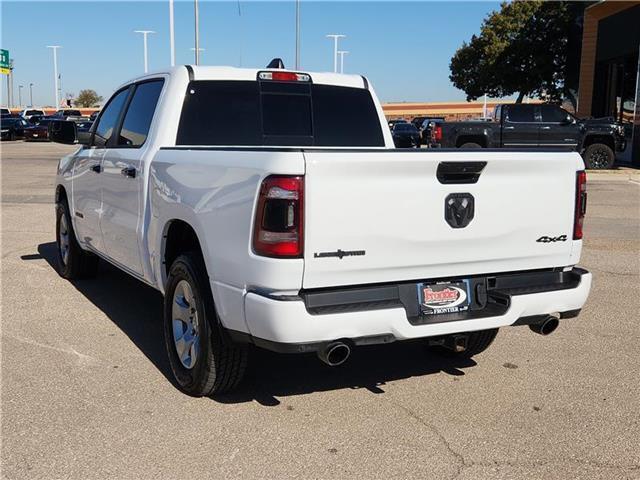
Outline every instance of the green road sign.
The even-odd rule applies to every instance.
[[[4,74],[8,74],[10,69],[9,52],[8,50],[0,49],[0,73]]]

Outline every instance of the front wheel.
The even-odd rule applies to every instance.
[[[596,143],[589,146],[586,149],[583,156],[585,163],[587,169],[612,169],[615,159],[615,153],[608,145]]]
[[[463,143],[459,148],[464,149],[479,149],[483,147],[479,144],[474,142],[465,142],[467,143]]]
[[[215,307],[203,259],[199,253],[190,252],[179,256],[170,267],[164,303],[164,323],[165,343],[172,372],[179,388],[186,394],[198,397],[231,391],[240,383],[246,370],[248,351],[246,346],[234,343],[224,335]]]

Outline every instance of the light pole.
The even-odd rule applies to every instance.
[[[487,95],[485,92],[484,96],[483,111],[483,119],[486,119],[487,117]]]
[[[198,61],[200,61],[200,53],[204,52],[205,50],[204,48],[200,48],[199,47],[198,52],[199,50]],[[190,48],[191,51],[195,51],[195,48],[193,47]]]
[[[148,60],[147,41],[147,37],[149,34],[153,34],[157,32],[153,31],[145,30],[137,30],[133,32],[135,33],[139,33],[143,35],[144,58],[144,72],[148,74]]]
[[[174,25],[174,0],[169,0],[169,16],[170,38],[170,53],[171,67],[175,66],[175,48]]]
[[[340,56],[340,73],[344,73],[344,55],[349,54],[349,51],[339,51],[337,52]]]
[[[300,70],[300,0],[296,0],[295,5],[296,9],[295,10],[295,70]]]
[[[346,35],[338,34],[329,34],[325,36],[328,38],[333,38],[334,40],[334,72],[337,73],[337,69],[338,41],[341,38],[346,38]]]
[[[194,43],[195,65],[199,65],[200,54],[199,41],[199,13],[198,0],[194,0],[194,19],[195,21],[194,36],[195,34]]]
[[[30,92],[30,106],[34,107],[33,106],[33,83],[31,83],[29,84]]]
[[[58,45],[48,46],[46,47],[53,49],[54,72],[54,81],[56,108],[60,107],[59,106],[59,98],[58,81],[58,77],[57,54],[57,49],[62,47]]]
[[[20,85],[18,86],[19,90],[19,106],[22,107],[22,99],[21,94],[23,86],[24,85]]]

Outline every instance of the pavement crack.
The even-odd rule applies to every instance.
[[[4,338],[9,338],[26,344],[67,354],[74,356],[80,364],[97,364],[102,362],[96,358],[79,352],[72,347],[64,348],[43,343],[27,338],[10,335],[3,335]]]
[[[440,442],[456,461],[457,465],[457,470],[451,480],[453,480],[459,476],[465,468],[471,466],[465,459],[464,456],[455,450],[445,436],[433,425],[427,421],[418,414],[409,408],[401,404],[389,399],[386,399],[391,403],[402,410],[408,415],[430,431],[438,438]]]

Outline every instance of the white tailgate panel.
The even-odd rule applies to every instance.
[[[585,167],[577,153],[522,152],[414,151],[306,151],[305,216],[305,257],[304,288],[310,288],[448,277],[564,266],[571,260],[576,171]],[[441,161],[487,161],[476,184],[441,184],[436,178],[436,168]],[[470,193],[475,199],[475,217],[466,228],[453,229],[444,219],[445,199],[449,193]],[[314,257],[315,253],[339,251],[366,251],[363,256]],[[567,241],[544,243],[535,241],[542,236],[555,237],[566,234]]]

